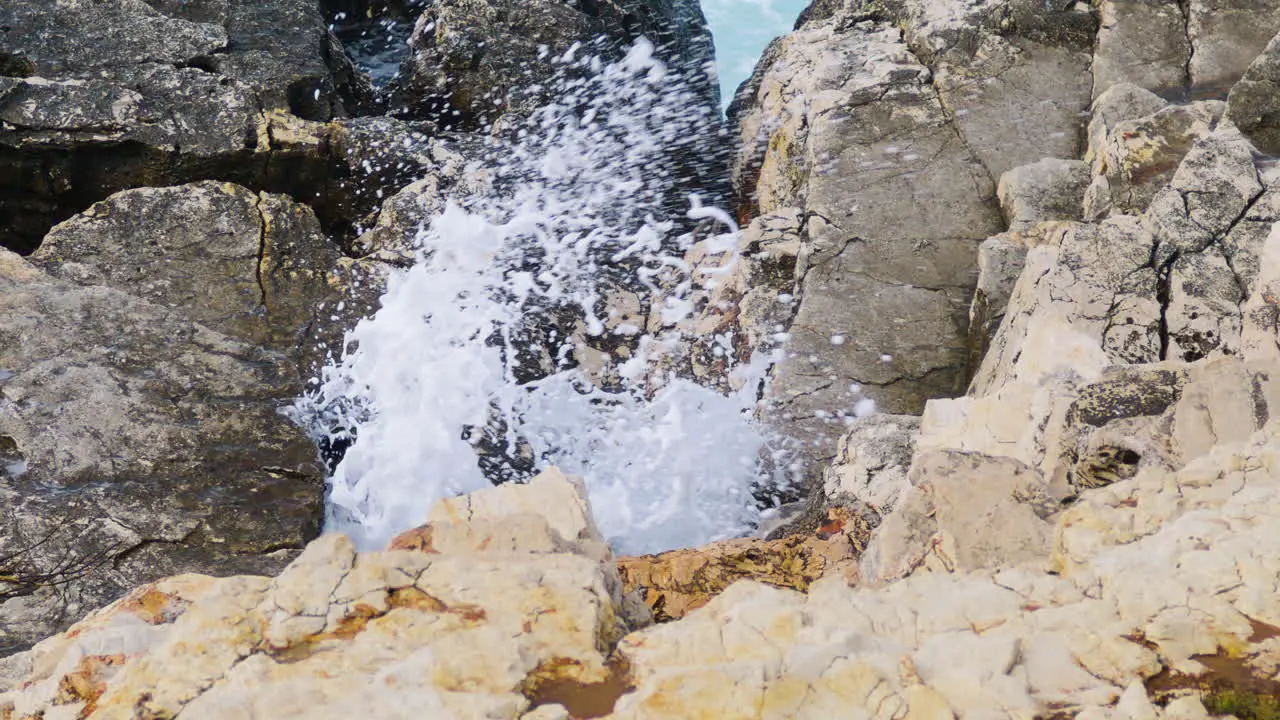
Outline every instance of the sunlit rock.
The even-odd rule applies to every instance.
[[[1085,195],[1085,218],[1096,219],[1114,213],[1138,214],[1145,210],[1156,193],[1167,185],[1194,142],[1215,129],[1225,107],[1220,101],[1204,101],[1186,105],[1170,106],[1140,118],[1115,122],[1093,152],[1095,176]]]

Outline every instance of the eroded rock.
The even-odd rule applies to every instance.
[[[1277,90],[1280,86],[1280,36],[1276,36],[1251,63],[1238,83],[1232,87],[1228,100],[1226,115],[1259,149],[1271,154],[1280,153],[1280,107],[1277,103]]]

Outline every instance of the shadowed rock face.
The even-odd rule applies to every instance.
[[[703,99],[711,113],[718,104],[718,92],[706,66],[715,59],[712,44],[699,4],[688,0],[579,0],[571,3],[554,0],[439,0],[426,9],[418,20],[410,43],[412,55],[404,64],[395,102],[412,115],[424,116],[452,126],[468,128],[484,127],[506,113],[526,114],[554,97],[554,88],[544,84],[565,66],[555,60],[577,45],[579,58],[598,54],[605,58],[616,57],[638,37],[647,37],[675,70],[688,77],[691,91]]]
[[[194,2],[123,0],[67,2],[15,2],[0,8],[0,167],[0,245],[25,253],[33,249],[48,227],[116,191],[144,185],[162,185],[214,177],[265,188],[273,186],[309,198],[315,194],[317,168],[299,174],[297,164],[271,167],[273,138],[266,115],[284,112],[306,120],[325,121],[344,114],[357,93],[354,70],[330,37],[317,7],[307,0],[201,0]]]

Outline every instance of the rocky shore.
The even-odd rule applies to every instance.
[[[709,51],[695,4],[645,1],[388,3],[75,0],[0,6],[0,274],[0,719],[232,717],[683,718],[1264,718],[1280,704],[1280,418],[1280,171],[1280,2],[990,2],[815,0],[790,34],[773,43],[731,105],[733,211],[744,227],[735,252],[704,242],[685,256],[697,283],[670,369],[718,388],[735,386],[723,359],[776,352],[758,412],[807,464],[803,498],[761,536],[643,557],[615,557],[595,522],[582,480],[549,468],[532,480],[444,500],[382,552],[357,552],[345,535],[320,535],[326,457],[278,410],[295,398],[354,322],[376,309],[387,269],[406,265],[412,233],[451,196],[485,188],[486,124],[531,111],[510,68],[538,70],[539,43],[563,50],[603,34],[601,53],[652,34],[675,64],[705,62]],[[417,18],[400,79],[376,89],[327,28],[336,16]],[[649,328],[658,299],[631,296],[626,313]]]

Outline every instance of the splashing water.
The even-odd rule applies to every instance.
[[[727,395],[655,371],[652,360],[680,340],[671,326],[689,311],[689,302],[668,288],[690,286],[682,254],[693,242],[693,233],[676,234],[676,222],[661,219],[676,186],[689,171],[671,159],[694,163],[716,125],[705,105],[653,55],[653,46],[642,39],[615,65],[566,53],[556,103],[544,108],[485,159],[491,190],[454,200],[418,234],[418,263],[391,277],[379,312],[351,331],[343,358],[323,371],[318,388],[298,402],[296,412],[320,434],[348,431],[358,437],[330,477],[328,529],[350,533],[363,547],[378,547],[396,533],[423,522],[432,501],[489,486],[469,437],[476,428],[498,428],[506,447],[523,446],[539,468],[554,465],[585,478],[596,517],[617,551],[652,552],[743,534],[759,519],[751,495],[766,434],[750,420],[758,383],[743,383],[744,391]],[[609,391],[593,386],[569,361],[573,331],[590,337],[617,336],[635,346],[628,360],[616,363]],[[621,289],[652,301],[666,328],[636,339],[643,328],[610,322],[604,298]],[[522,383],[518,349],[540,325],[556,367]],[[717,240],[731,247],[737,230],[727,216],[694,200],[687,216],[726,224]],[[576,322],[554,322],[568,308]],[[763,374],[755,362],[737,372]]]

